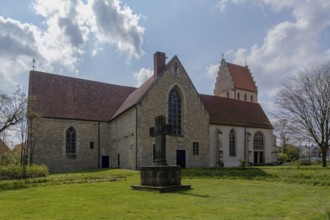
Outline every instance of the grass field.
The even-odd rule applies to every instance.
[[[131,190],[130,186],[139,183],[139,171],[119,170],[120,169],[102,170],[65,174],[50,175],[45,178],[39,178],[22,181],[0,181],[0,219],[316,219],[330,219],[330,169],[314,167],[303,168],[291,167],[261,167],[250,169],[203,169],[183,170],[183,183],[192,185],[193,190],[163,194],[152,192],[144,192]]]

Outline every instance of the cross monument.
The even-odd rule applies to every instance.
[[[172,130],[172,126],[168,124],[166,124],[166,118],[164,115],[160,115],[155,117],[155,127],[152,127],[149,129],[149,133],[151,137],[155,137],[155,147],[154,154],[155,152],[153,163],[155,165],[167,165],[166,156],[166,135],[171,134]]]
[[[173,126],[166,124],[166,118],[163,114],[155,117],[155,126],[148,129],[151,137],[155,137],[154,159],[152,166],[145,166],[141,167],[141,172],[140,177],[141,181],[141,185],[133,185],[131,189],[138,190],[142,190],[164,192],[168,192],[182,190],[187,190],[191,189],[191,185],[181,185],[181,167],[176,165],[168,166],[166,158],[166,135],[171,134]]]

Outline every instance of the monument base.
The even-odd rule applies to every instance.
[[[181,167],[179,166],[156,165],[153,166],[145,167],[141,168],[141,186],[132,186],[132,189],[137,190],[150,191],[167,192],[183,190],[187,190],[191,189],[191,185],[181,185]]]

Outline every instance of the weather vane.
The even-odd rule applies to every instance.
[[[34,71],[35,68],[36,60],[33,58],[32,63],[32,67]]]

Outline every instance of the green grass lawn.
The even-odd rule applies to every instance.
[[[130,186],[139,183],[139,172],[124,170],[102,170],[65,174],[50,175],[45,178],[23,181],[0,181],[0,219],[316,219],[330,219],[330,169],[319,168],[273,167],[262,167],[250,169],[203,169],[183,170],[183,184],[191,184],[193,189],[188,191],[161,194],[153,192],[132,191]],[[17,190],[9,190],[8,185],[16,185]]]

